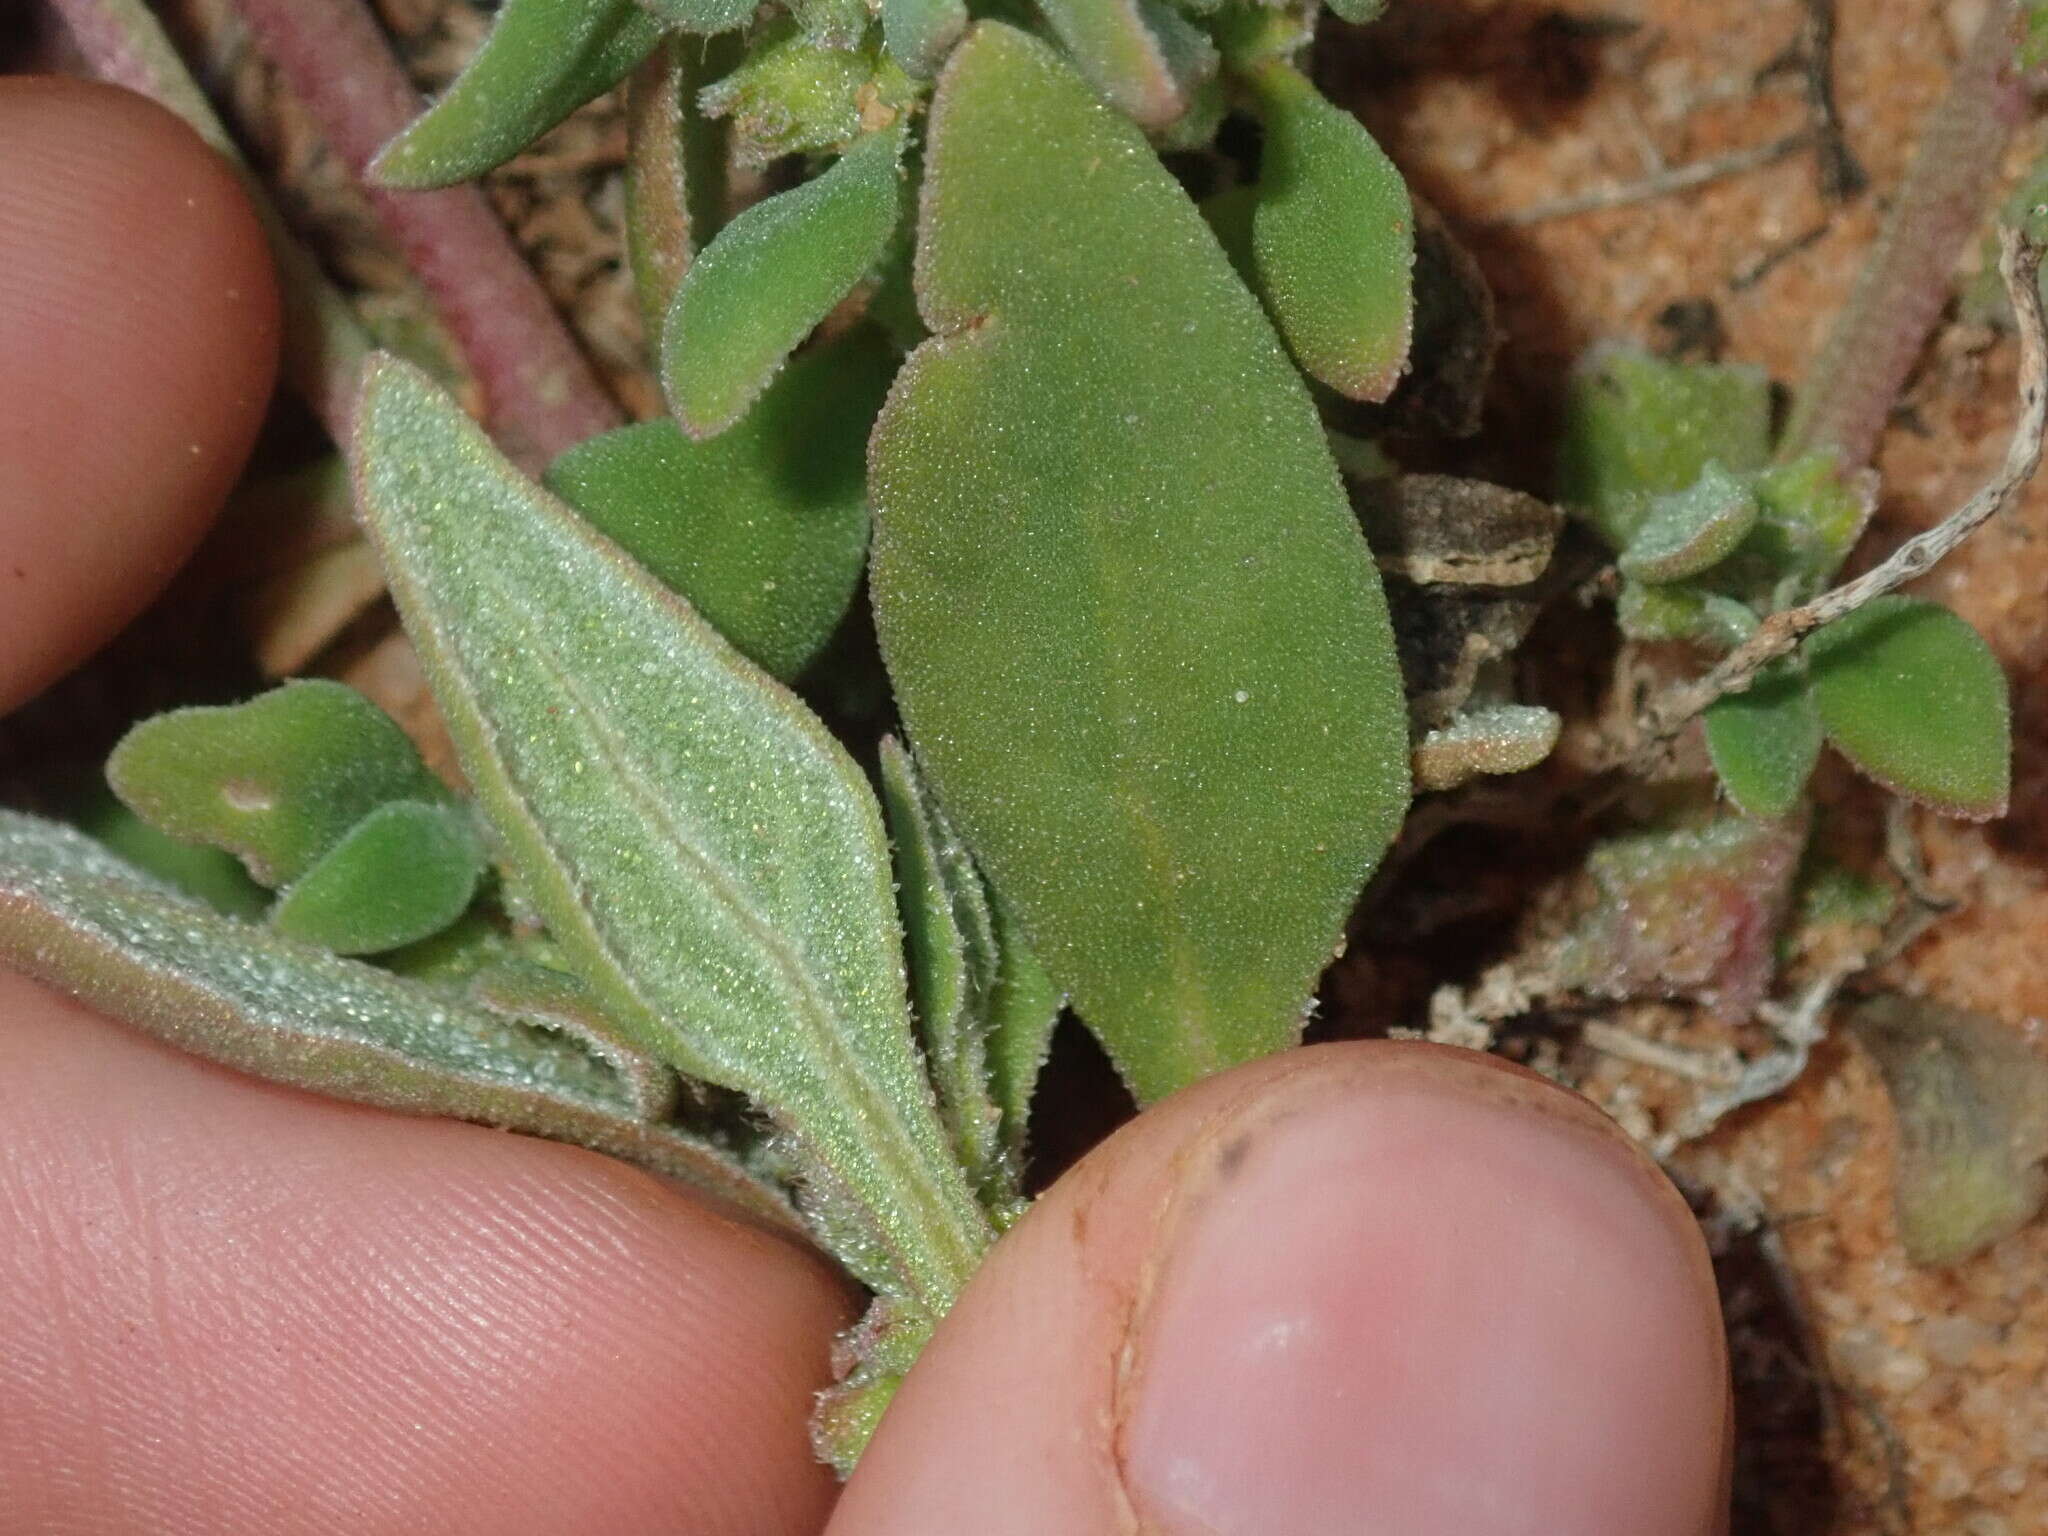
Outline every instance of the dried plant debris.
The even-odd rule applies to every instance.
[[[1418,790],[1447,790],[1480,775],[1519,772],[1541,762],[1555,745],[1561,723],[1551,710],[1511,700],[1507,663],[1539,613],[1563,514],[1535,497],[1484,482],[1440,475],[1410,474],[1353,483],[1352,500],[1386,583],[1416,742],[1412,766]]]
[[[1571,895],[1577,912],[1553,953],[1552,978],[1563,991],[1612,999],[1669,998],[1697,1001],[1725,1019],[1748,1018],[1765,997],[1776,968],[1775,939],[1785,920],[1805,840],[1805,826],[1728,816],[1701,827],[1651,831],[1617,837],[1595,847]]]
[[[1979,1253],[2035,1219],[2048,1195],[2048,1061],[2013,1028],[1992,1017],[1890,992],[1861,999],[1848,1015],[1850,1029],[1876,1062],[1893,1103],[1898,1127],[1895,1203],[1901,1239],[1911,1260],[1922,1265],[1951,1265]]]

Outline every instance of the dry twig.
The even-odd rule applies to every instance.
[[[1562,218],[1653,201],[1777,163],[1816,141],[1812,129],[1803,129],[1765,143],[1663,169],[1634,181],[1599,187],[1549,200],[1486,221],[1499,227],[1525,227]]]
[[[2044,428],[2048,428],[2048,330],[2036,281],[2043,251],[2010,226],[2000,231],[2000,270],[2015,310],[2021,349],[2019,376],[2020,414],[2002,466],[1994,478],[1944,521],[1907,541],[1873,569],[1805,604],[1766,617],[1754,633],[1702,676],[1667,689],[1650,701],[1640,713],[1632,739],[1617,756],[1634,769],[1650,767],[1672,737],[1722,696],[1747,690],[1764,667],[1791,652],[1808,634],[1929,571],[1986,521],[2006,507],[2033,475],[2042,457]]]

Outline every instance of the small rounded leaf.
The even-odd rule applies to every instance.
[[[1827,739],[1862,772],[1897,793],[1957,816],[1984,820],[2004,813],[2010,785],[2010,707],[2005,676],[1985,642],[1963,619],[1937,604],[1891,593],[1817,631],[1805,646],[1812,686]]]
[[[857,142],[834,166],[813,180],[756,204],[733,219],[695,259],[677,289],[663,334],[662,377],[672,409],[684,430],[699,438],[725,431],[743,415],[796,347],[879,261],[897,224],[899,205],[899,161],[906,136],[901,123]]]
[[[466,810],[454,805],[396,801],[377,808],[362,819],[298,881],[283,893],[269,920],[282,934],[347,955],[379,953],[421,940],[453,924],[468,906],[484,866],[483,848]]]
[[[210,844],[238,855],[257,880],[273,889],[295,880],[371,810],[392,799],[434,800],[446,795],[398,724],[362,694],[335,681],[293,681],[241,705],[179,709],[139,724],[118,744],[107,765],[108,781],[122,801],[148,822],[180,841]]]
[[[1817,759],[1822,740],[1821,718],[1803,675],[1791,664],[1781,663],[1765,670],[1746,692],[1725,695],[1706,711],[1703,723],[1708,750],[1718,776],[1732,801],[1748,815],[1766,818],[1784,817],[1796,806]]]
[[[1652,497],[1646,517],[1616,562],[1623,574],[1643,581],[1666,583],[1701,574],[1732,554],[1756,523],[1759,509],[1757,497],[1748,484],[1712,460],[1703,469],[1698,479],[1685,490]]]
[[[1324,99],[1301,73],[1275,60],[1259,67],[1253,79],[1267,136],[1253,221],[1253,243],[1260,289],[1291,352],[1308,373],[1350,398],[1378,402],[1389,395],[1406,362],[1413,326],[1414,215],[1402,177],[1360,122]]]

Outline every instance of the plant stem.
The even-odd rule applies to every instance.
[[[1948,298],[1952,270],[1965,243],[1985,216],[2004,146],[2026,107],[2025,90],[2015,71],[2016,13],[2012,0],[1994,0],[1923,132],[1875,245],[1801,393],[1780,452],[1789,459],[1816,448],[1835,448],[1845,470],[1861,466],[1871,458],[1899,392]]]
[[[351,443],[354,405],[363,364],[374,346],[348,300],[322,272],[312,255],[290,234],[272,201],[186,68],[144,0],[50,0],[98,77],[151,98],[183,119],[227,158],[242,180],[268,238],[284,297],[284,376],[339,444]]]
[[[485,399],[487,423],[509,456],[528,470],[538,469],[566,447],[621,423],[621,414],[480,190],[473,186],[400,194],[363,180],[366,195],[439,311]],[[253,36],[318,122],[329,145],[359,180],[379,149],[417,115],[424,104],[360,0],[235,0]]]
[[[1658,694],[1641,714],[1628,757],[1645,764],[1685,725],[1723,695],[1746,690],[1765,666],[1792,651],[1807,634],[1924,574],[2012,500],[2033,475],[2043,455],[2043,430],[2048,427],[2048,329],[2037,281],[2043,252],[2009,225],[2000,229],[2000,271],[2015,312],[2021,351],[2019,374],[2020,415],[2000,471],[1959,509],[1932,528],[1907,541],[1873,569],[1801,606],[1769,615],[1749,638],[1701,677]]]

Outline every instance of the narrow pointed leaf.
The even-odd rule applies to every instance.
[[[1408,733],[1383,597],[1303,385],[1189,200],[1135,131],[1043,44],[999,24],[982,24],[954,51],[937,91],[922,213],[919,298],[934,335],[900,373],[871,445],[876,618],[910,734],[937,796],[1054,978],[1145,1098],[1295,1039],[1311,987],[1406,804]]]
[[[1757,521],[1759,508],[1756,494],[1747,483],[1711,460],[1694,483],[1683,491],[1651,497],[1645,519],[1616,562],[1624,575],[1651,582],[1666,583],[1697,575],[1724,561],[1743,541]]]
[[[2009,794],[2011,754],[2010,706],[2005,675],[1984,641],[1964,620],[1936,603],[1889,593],[1814,633],[1805,646],[1815,699],[1828,741],[1861,771],[1892,791],[1962,818],[1987,819],[2004,814]]]
[[[382,151],[372,166],[373,177],[389,187],[436,188],[476,177],[511,158],[583,104],[611,89],[658,44],[662,27],[633,0],[505,0],[480,51],[439,101]]]
[[[273,1081],[406,1113],[450,1116],[583,1145],[691,1182],[784,1227],[794,1225],[785,1201],[722,1150],[679,1129],[640,1119],[616,1075],[571,1040],[507,1022],[425,986],[223,916],[154,882],[73,830],[0,810],[0,962],[185,1051]]]
[[[519,886],[601,1008],[644,1049],[683,1071],[750,1095],[790,1137],[810,1193],[848,1265],[863,1279],[936,1315],[976,1264],[990,1230],[946,1144],[911,1032],[885,836],[874,797],[856,765],[796,700],[733,651],[694,612],[558,501],[524,480],[443,393],[408,366],[383,359],[371,371],[359,417],[360,504],[463,766]]]
[[[1377,402],[1388,396],[1406,363],[1413,323],[1414,216],[1402,177],[1361,124],[1323,98],[1303,75],[1282,61],[1259,66],[1251,78],[1266,131],[1253,223],[1253,246],[1262,293],[1289,348],[1307,372],[1350,398]]]
[[[1038,0],[1038,8],[1087,81],[1122,113],[1145,129],[1157,131],[1169,126],[1187,110],[1188,98],[1172,67],[1161,39],[1148,23],[1141,0]]]
[[[679,286],[662,336],[663,379],[670,403],[684,430],[697,437],[713,436],[736,423],[781,367],[786,357],[880,260],[897,220],[903,128],[899,126],[861,139],[825,174],[743,211],[701,252]]]
[[[483,850],[466,808],[440,803],[390,802],[369,813],[282,895],[269,920],[283,934],[345,954],[377,954],[416,942],[450,926],[469,905],[484,867]]]
[[[1780,818],[1796,808],[1823,744],[1821,718],[1803,672],[1792,664],[1782,663],[1766,670],[1747,691],[1722,697],[1706,712],[1702,726],[1715,771],[1732,801],[1746,814],[1765,818]]]
[[[295,880],[369,812],[389,800],[440,800],[446,793],[421,762],[417,749],[395,722],[362,694],[335,681],[293,681],[240,705],[197,707],[171,711],[133,727],[106,765],[109,782],[125,804],[171,837],[219,847],[239,856],[258,881],[274,888]]]
[[[721,218],[726,193],[725,130],[702,115],[695,100],[709,67],[703,59],[709,45],[694,39],[670,39],[634,73],[627,92],[628,154],[624,179],[626,248],[650,349],[656,349],[673,296],[697,249],[710,240]]]
[[[990,1002],[987,1051],[992,1095],[1000,1111],[1002,1140],[1013,1158],[1021,1163],[1028,1139],[1030,1110],[1037,1081],[1048,1057],[1064,998],[1030,948],[1023,930],[999,900],[992,903],[1000,965]]]
[[[546,484],[675,591],[748,658],[785,681],[799,674],[829,639],[853,601],[865,560],[869,523],[865,484],[865,443],[895,364],[878,343],[857,339],[796,358],[739,424],[709,441],[693,441],[668,420],[631,426],[586,441],[559,457],[546,474]]]
[[[928,799],[907,753],[891,738],[882,748],[881,784],[894,844],[914,1003],[940,1108],[952,1136],[955,1155],[983,1188],[998,1172],[1000,1112],[990,1097],[986,1051],[987,1003],[993,980],[992,924],[979,876]]]
[[[964,0],[881,0],[880,13],[885,44],[890,54],[908,74],[929,79],[965,30],[968,17]]]

